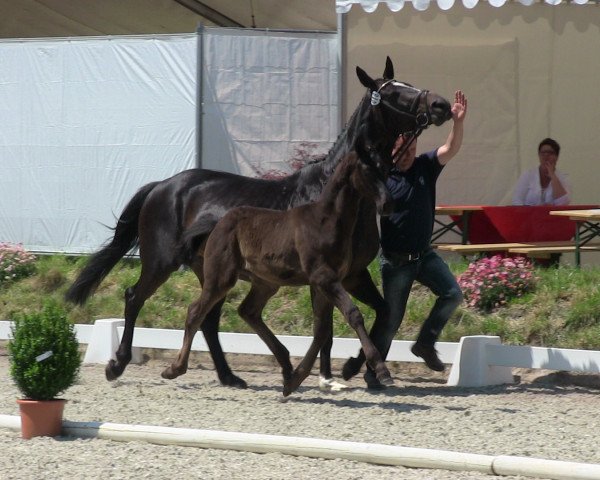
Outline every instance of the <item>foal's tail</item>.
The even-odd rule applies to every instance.
[[[190,265],[197,251],[206,240],[211,232],[219,221],[219,217],[213,214],[206,214],[199,219],[190,227],[184,232],[181,239],[180,246],[184,264]]]
[[[90,257],[87,264],[78,276],[65,295],[66,300],[76,304],[83,305],[88,297],[92,295],[98,286],[119,260],[138,245],[138,221],[141,209],[148,195],[159,182],[153,182],[141,187],[125,207],[114,229],[114,234],[112,240]]]

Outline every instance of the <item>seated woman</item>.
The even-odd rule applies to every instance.
[[[512,201],[513,205],[568,205],[570,202],[570,186],[568,185],[566,175],[556,170],[556,166],[560,151],[560,145],[554,140],[550,138],[546,138],[540,142],[538,148],[539,166],[527,171],[523,172],[518,181],[515,188]]]

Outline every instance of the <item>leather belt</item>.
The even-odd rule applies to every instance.
[[[383,252],[384,257],[393,263],[399,264],[406,263],[419,260],[423,257],[426,251],[416,253],[394,252]]]

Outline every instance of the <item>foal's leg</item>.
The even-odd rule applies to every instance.
[[[210,310],[201,326],[201,328],[217,373],[221,385],[244,389],[247,388],[247,384],[244,380],[233,373],[227,361],[218,336],[222,306],[226,299],[222,299]]]
[[[208,312],[215,304],[223,299],[226,292],[223,296],[212,294],[203,289],[199,299],[192,303],[188,309],[182,346],[175,361],[161,373],[161,377],[168,379],[173,379],[187,372],[189,357],[194,336]]]
[[[162,373],[162,378],[172,379],[186,373],[188,365],[190,352],[194,336],[208,313],[213,309],[216,304],[222,302],[228,292],[235,284],[237,280],[237,272],[235,267],[235,263],[228,255],[229,252],[225,251],[222,258],[215,253],[213,258],[199,299],[192,303],[188,309],[182,346],[176,359],[171,366],[165,369]]]
[[[217,373],[221,385],[234,387],[243,389],[247,388],[247,383],[242,379],[234,374],[229,367],[218,336],[222,306],[226,299],[221,299],[210,311],[202,323],[201,328]],[[203,264],[202,257],[197,257],[192,267],[201,284],[201,286],[204,282],[203,277]]]
[[[310,286],[312,307],[315,322],[319,321],[323,326],[328,326],[329,330],[318,335],[322,340],[322,345],[320,351],[320,364],[319,387],[322,391],[340,391],[348,386],[334,380],[331,371],[331,352],[333,341],[333,305],[330,301],[311,286]]]
[[[333,326],[333,306],[329,300],[324,297],[312,286],[310,286],[311,302],[315,319],[320,318],[325,322],[329,320]],[[330,336],[325,341],[320,353],[320,375],[323,379],[328,380],[332,379],[331,364],[331,351],[333,340],[333,330]]]
[[[292,375],[293,370],[288,349],[280,342],[264,322],[261,315],[264,308],[268,300],[277,292],[279,288],[262,282],[253,281],[249,292],[238,308],[238,313],[253,329],[264,342],[275,357],[282,369],[284,389],[284,395],[288,395],[287,391]]]
[[[370,334],[372,340],[374,332],[378,332],[380,326],[386,324],[389,320],[389,308],[386,302],[374,283],[367,269],[364,269],[356,275],[344,279],[343,284],[345,289],[354,297],[363,303],[375,310],[376,316]],[[357,357],[352,357],[346,361],[343,367],[342,374],[343,378],[347,380],[358,374],[365,360],[365,355],[363,349],[361,348]],[[379,353],[383,356],[384,352]]]
[[[320,349],[322,352],[324,343],[332,341],[332,325],[333,321],[332,312],[332,303],[317,289],[311,288],[313,310],[314,314],[313,339],[306,354],[294,372],[288,390],[284,389],[284,396],[288,395],[297,389],[310,373]],[[330,382],[328,390],[334,389]],[[328,349],[330,353],[331,345]],[[328,314],[322,315],[323,312]]]
[[[349,295],[343,288],[339,281],[331,280],[332,276],[328,275],[324,272],[319,272],[318,275],[313,275],[312,278],[318,278],[318,287],[321,291],[342,313],[350,325],[357,333],[368,362],[376,373],[376,377],[383,385],[392,385],[393,383],[390,373],[383,361],[381,355],[371,340],[366,330],[363,317],[358,308],[353,304]]]

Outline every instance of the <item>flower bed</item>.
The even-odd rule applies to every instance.
[[[506,304],[508,300],[518,297],[535,289],[536,278],[533,271],[533,265],[530,261],[522,257],[504,257],[497,255],[490,258],[483,258],[471,263],[465,272],[458,277],[458,282],[463,292],[467,305],[484,312],[488,312]]]

